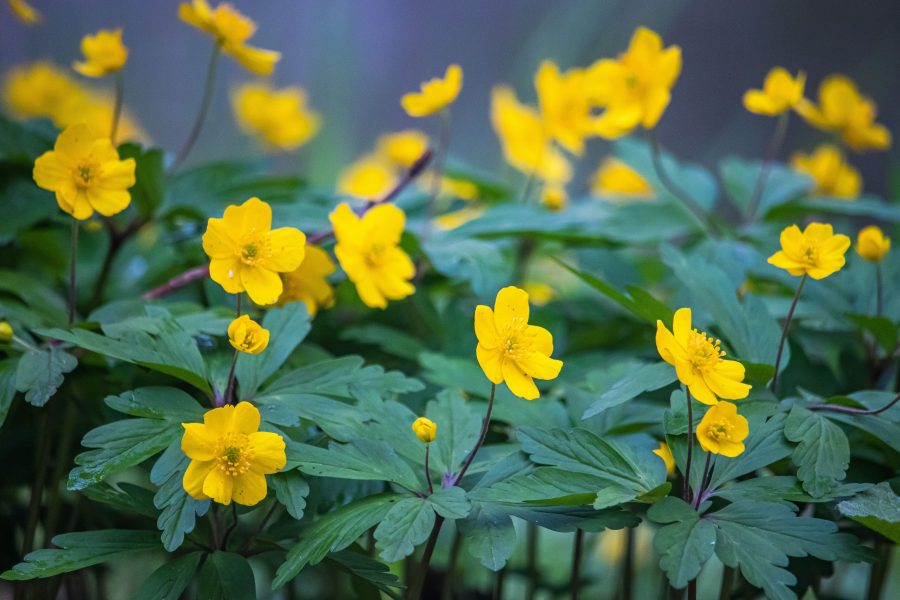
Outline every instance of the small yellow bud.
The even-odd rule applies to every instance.
[[[421,416],[420,418],[416,419],[412,425],[412,429],[420,441],[427,443],[433,442],[436,438],[437,424],[429,419]]]
[[[890,238],[884,235],[881,229],[876,226],[868,226],[860,231],[857,238],[856,251],[860,256],[866,260],[873,262],[878,262],[882,260],[889,250],[891,242]]]
[[[5,321],[0,321],[0,343],[5,343],[10,342],[13,338],[14,333],[13,329],[9,323]]]
[[[268,344],[270,335],[268,330],[265,329],[246,315],[242,315],[232,321],[228,328],[228,335],[231,345],[238,351],[250,354],[258,354],[264,350]]]

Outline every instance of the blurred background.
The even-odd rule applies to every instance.
[[[900,126],[900,8],[895,0],[872,0],[861,3],[838,0],[756,0],[750,3],[715,0],[607,0],[556,2],[541,0],[456,0],[452,2],[422,2],[418,0],[236,0],[234,4],[260,24],[252,44],[284,53],[273,77],[276,85],[299,84],[308,90],[311,106],[324,115],[324,127],[311,143],[275,164],[280,171],[302,170],[315,184],[330,185],[340,167],[367,151],[381,132],[414,126],[435,127],[435,119],[416,123],[401,110],[399,97],[458,61],[466,73],[463,90],[453,109],[452,155],[494,172],[502,165],[501,150],[489,123],[489,89],[502,81],[513,85],[523,101],[534,102],[533,74],[542,58],[554,59],[563,67],[582,66],[624,50],[635,26],[646,25],[660,32],[667,43],[683,47],[684,68],[658,132],[664,145],[680,157],[711,164],[728,153],[761,158],[775,120],[749,114],[740,106],[743,91],[760,86],[768,68],[777,65],[808,72],[807,96],[814,96],[821,78],[832,72],[848,73],[879,106],[879,119],[898,136]],[[80,37],[101,28],[122,27],[131,58],[125,70],[126,102],[156,144],[172,151],[180,145],[195,116],[211,40],[177,19],[178,0],[32,0],[45,17],[41,26],[29,29],[0,10],[0,72],[23,62],[47,57],[65,66],[78,57]],[[190,162],[260,153],[259,149],[235,128],[227,92],[251,76],[229,59],[219,73],[211,117]],[[866,191],[885,194],[896,151],[851,156],[851,161],[862,170]],[[794,118],[786,149],[809,149],[824,137]],[[605,142],[592,139],[584,167],[585,174],[605,151]]]

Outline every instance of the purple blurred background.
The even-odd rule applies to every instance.
[[[503,161],[489,121],[490,86],[500,82],[512,83],[523,100],[534,101],[532,76],[541,58],[552,58],[567,68],[623,51],[635,26],[647,25],[684,49],[684,70],[658,131],[664,144],[681,157],[712,164],[727,153],[760,158],[775,121],[746,113],[739,102],[745,89],[759,86],[771,65],[808,71],[808,94],[813,96],[820,80],[832,71],[849,74],[880,106],[879,120],[900,135],[900,4],[895,0],[860,2],[825,0],[726,2],[719,0],[605,0],[601,1],[493,0],[426,2],[419,0],[240,0],[233,3],[260,24],[252,43],[284,53],[273,79],[278,85],[299,84],[308,89],[313,107],[324,115],[324,128],[307,147],[277,163],[280,170],[302,169],[314,182],[328,186],[339,168],[372,146],[378,133],[412,126],[435,127],[433,121],[415,122],[400,109],[399,97],[455,61],[465,68],[464,89],[455,107],[451,154],[487,169],[499,168]],[[42,27],[25,28],[0,7],[0,69],[45,56],[65,66],[77,57],[80,37],[99,28],[122,26],[131,53],[126,72],[126,102],[158,145],[176,149],[195,116],[211,40],[177,19],[178,0],[31,0],[45,17]],[[228,59],[219,74],[211,118],[190,162],[259,153],[253,143],[235,130],[227,93],[234,85],[252,77]],[[850,157],[863,172],[866,190],[883,194],[897,154],[893,151]],[[787,149],[809,149],[825,137],[794,118],[789,135]],[[591,169],[606,149],[605,141],[593,140],[583,170]]]

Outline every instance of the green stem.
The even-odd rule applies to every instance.
[[[121,71],[117,71],[114,77],[115,81],[115,100],[110,133],[110,138],[111,142],[115,147],[117,134],[123,106],[124,92],[124,79]]]
[[[626,537],[625,541],[624,558],[622,566],[621,581],[621,600],[631,600],[633,596],[634,555],[634,539],[635,533],[634,528],[628,527],[625,532]]]
[[[39,448],[36,463],[36,476],[32,486],[26,528],[24,534],[22,552],[23,557],[34,549],[34,541],[42,502],[44,486],[48,467],[51,442],[50,420],[48,414],[50,407],[46,407],[40,411],[37,426]]]
[[[234,404],[233,399],[235,392],[235,383],[236,363],[240,352],[235,349],[232,359],[228,375],[226,388],[220,404],[216,403],[216,407],[224,406],[230,404]]]
[[[437,211],[437,204],[442,184],[446,155],[450,139],[450,127],[451,121],[449,109],[444,109],[439,114],[440,120],[440,124],[438,136],[438,143],[434,165],[432,172],[431,190],[426,208],[426,217],[423,232],[423,237],[427,237],[430,233],[433,220]]]
[[[794,313],[801,293],[808,276],[807,274],[803,274],[800,283],[794,295],[783,329],[777,352],[772,381],[770,385],[770,389],[774,395],[777,389],[777,382],[779,373],[779,369],[784,347],[788,334]]]
[[[214,89],[214,83],[219,55],[221,54],[221,47],[217,42],[213,48],[208,65],[201,104],[193,126],[184,144],[176,156],[166,175],[172,175],[180,166],[190,153],[198,138],[201,132],[208,113]]]
[[[407,600],[420,600],[425,581],[440,530],[445,519],[438,514],[423,553],[422,558],[418,572],[413,577],[414,579],[409,586]]]
[[[525,600],[534,600],[537,592],[539,575],[537,564],[539,541],[539,530],[535,523],[529,521],[526,525],[526,564],[525,568],[527,580],[527,585],[525,595]]]
[[[236,528],[238,524],[237,506],[236,503],[232,503],[232,523],[226,531],[223,537],[220,549],[227,552],[227,545],[230,537],[232,533]]]
[[[881,317],[883,310],[883,283],[881,263],[877,262],[875,265],[876,277],[876,317]]]
[[[788,126],[790,112],[786,111],[778,117],[775,129],[767,147],[765,157],[751,197],[747,209],[747,221],[752,220],[757,210],[763,194],[771,168],[777,156],[786,134]]]
[[[878,557],[876,562],[872,566],[866,594],[866,600],[879,600],[882,596],[883,587],[886,580],[888,571],[890,566],[892,545],[878,539],[875,544],[875,550]]]
[[[504,593],[505,581],[508,570],[506,565],[496,573],[494,587],[492,595],[492,600],[502,600]]]
[[[452,600],[453,596],[453,590],[455,583],[453,579],[462,543],[462,537],[457,527],[451,547],[448,566],[442,589],[441,600]]]
[[[582,553],[584,530],[577,528],[574,535],[573,544],[570,591],[571,589],[571,600],[578,600],[580,593],[580,578],[581,580],[580,570],[582,559],[581,555]]]
[[[489,428],[492,410],[495,396],[496,384],[492,383],[490,395],[485,417],[483,421],[481,432],[478,441],[457,475],[453,479],[453,486],[460,482],[473,461],[478,451],[484,442]]]
[[[78,220],[73,217],[71,226],[70,245],[69,295],[68,318],[68,325],[70,328],[75,319],[76,309],[77,265],[78,242],[79,226]]]
[[[278,502],[274,502],[270,508],[266,513],[254,531],[244,542],[238,550],[239,553],[244,554],[258,535],[262,532],[269,521],[280,505]]]
[[[697,511],[707,484],[707,478],[710,474],[710,470],[712,453],[706,451],[706,458],[699,488],[694,496],[694,500],[692,504],[694,509]]]
[[[686,387],[687,413],[688,427],[687,450],[686,465],[685,469],[683,493],[683,500],[688,503],[691,498],[691,474],[693,454],[694,439],[692,399],[689,388]]]
[[[430,443],[426,444],[425,461],[425,473],[428,489],[428,493],[431,494],[433,493],[433,486],[430,471],[429,461],[430,455]]]
[[[719,600],[729,600],[731,596],[731,592],[733,585],[736,571],[734,567],[730,567],[726,565],[723,571],[721,586],[719,596]]]

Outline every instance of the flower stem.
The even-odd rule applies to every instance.
[[[634,554],[634,541],[635,529],[628,526],[625,530],[625,543],[622,566],[620,596],[621,600],[632,600],[633,594]]]
[[[490,395],[486,413],[482,426],[481,432],[478,441],[457,475],[452,481],[454,486],[461,481],[467,470],[473,461],[478,451],[483,444],[487,434],[489,427],[492,410],[495,396],[496,384],[492,383]]]
[[[431,494],[433,493],[433,486],[430,471],[429,461],[430,455],[430,443],[426,444],[425,461],[425,474],[428,487],[428,493]]]
[[[536,524],[530,521],[526,523],[526,564],[525,569],[527,581],[525,594],[524,596],[525,600],[534,600],[537,592],[539,575],[537,567],[539,540],[539,530]]]
[[[246,552],[256,537],[262,532],[269,521],[280,505],[277,501],[273,503],[260,522],[255,530],[244,542],[239,549],[238,553],[242,554]]]
[[[73,218],[71,226],[70,245],[69,295],[68,318],[68,325],[70,328],[75,319],[76,307],[77,262],[78,244],[79,224],[77,219]]]
[[[226,530],[222,540],[221,546],[220,550],[227,551],[227,545],[230,537],[232,533],[236,528],[238,524],[238,517],[237,512],[236,503],[232,503],[232,522],[228,529]]]
[[[221,52],[221,47],[217,42],[213,48],[208,65],[203,94],[199,111],[193,126],[184,144],[179,151],[169,169],[166,175],[172,175],[180,166],[189,154],[197,140],[203,128],[204,123],[208,113],[214,89],[215,76],[219,56]]]
[[[683,495],[683,500],[688,503],[691,498],[691,478],[690,480],[692,465],[694,440],[692,398],[690,391],[686,386],[687,413],[688,427],[687,454],[684,478]]]
[[[114,147],[116,144],[116,139],[122,111],[124,95],[124,79],[121,71],[117,71],[114,77],[115,83],[115,99],[110,132],[110,140]]]
[[[216,407],[224,406],[229,404],[233,404],[233,397],[235,393],[235,379],[236,363],[239,355],[239,351],[235,349],[232,359],[227,380],[227,383],[224,395],[221,400],[221,403],[215,401]]]
[[[438,143],[436,151],[436,157],[432,174],[431,190],[426,208],[426,216],[423,233],[423,237],[427,237],[430,233],[432,227],[432,223],[437,209],[437,204],[442,184],[446,155],[450,139],[450,129],[451,119],[449,110],[445,109],[439,113],[440,123],[438,137]]]
[[[790,327],[795,309],[808,275],[804,274],[801,279],[792,301],[783,329],[781,338],[779,344],[774,367],[774,372],[770,388],[773,394],[776,392],[779,369],[784,347]]]
[[[747,221],[752,220],[757,210],[763,194],[771,168],[783,143],[789,122],[789,110],[780,115],[777,121],[775,129],[767,147],[765,158],[758,177],[756,181],[752,195],[748,204],[747,213]]]
[[[703,473],[701,477],[701,483],[693,502],[693,508],[697,510],[702,499],[707,483],[707,478],[710,474],[712,453],[707,452]]]
[[[881,317],[883,310],[883,283],[881,263],[877,262],[875,265],[876,281],[876,317]]]
[[[571,600],[578,600],[580,592],[580,576],[581,558],[583,542],[583,537],[584,533],[582,529],[577,528],[574,535],[573,546],[571,574],[571,583],[570,587],[571,593]]]
[[[862,409],[840,405],[828,404],[817,404],[809,406],[808,409],[814,411],[826,411],[857,415],[863,415],[874,416],[886,411],[900,401],[900,393],[887,404],[877,409]]]

